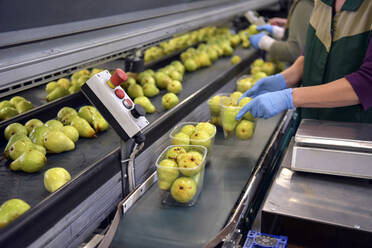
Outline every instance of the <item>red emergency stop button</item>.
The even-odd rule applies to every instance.
[[[122,101],[122,102],[124,106],[128,109],[131,109],[133,106],[133,102],[129,99],[128,98]]]
[[[111,77],[110,79],[113,85],[118,86],[124,82],[127,81],[128,77],[126,73],[122,70],[118,68],[119,69],[116,69],[114,73]]]
[[[125,96],[125,92],[121,89],[116,89],[115,92],[115,94],[118,98],[123,99]]]

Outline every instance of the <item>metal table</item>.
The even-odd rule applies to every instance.
[[[299,172],[294,172],[290,168],[293,146],[293,139],[288,148],[262,210],[262,224],[261,231],[267,233],[279,234],[289,236],[289,243],[305,247],[372,247],[372,184],[368,180]]]

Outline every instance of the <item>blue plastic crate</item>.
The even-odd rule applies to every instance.
[[[243,248],[286,248],[288,239],[286,236],[279,236],[267,234],[262,233],[253,231],[249,231],[247,238],[244,244]]]

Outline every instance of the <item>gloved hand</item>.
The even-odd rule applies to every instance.
[[[251,45],[255,48],[258,49],[262,49],[268,51],[269,51],[270,48],[275,41],[275,40],[270,37],[264,32],[260,32],[260,33],[253,35],[252,35],[249,37]]]
[[[266,93],[256,97],[244,106],[237,115],[235,119],[239,120],[243,117],[245,113],[249,111],[254,117],[259,118],[266,118],[264,119],[270,118],[286,110],[291,109],[295,109],[293,102],[292,88],[279,91]]]
[[[265,24],[265,25],[258,26],[256,29],[258,30],[256,31],[267,31],[270,35],[276,39],[282,39],[284,35],[285,29],[281,27],[275,26],[269,24]]]
[[[262,94],[266,93],[271,92],[282,90],[287,88],[286,79],[282,76],[283,75],[279,73],[274,75],[263,78],[259,80],[254,84],[252,88],[243,93],[243,94],[239,100],[245,97],[255,97]]]

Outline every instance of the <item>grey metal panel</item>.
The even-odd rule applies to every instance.
[[[265,6],[278,2],[274,0],[263,0],[261,1],[249,1],[231,4],[222,7],[218,6],[205,9],[195,10],[184,13],[176,14],[108,28],[38,42],[12,47],[4,48],[0,50],[0,88],[8,87],[19,83],[20,82],[68,68],[83,63],[96,60],[103,57],[147,44],[180,32],[225,19],[248,10]]]
[[[289,147],[281,165],[282,167],[278,173],[263,207],[263,213],[267,213],[274,216],[282,216],[302,221],[303,230],[309,230],[305,227],[313,222],[325,225],[335,226],[358,231],[372,232],[372,197],[372,185],[366,180],[307,173],[295,172],[290,169],[293,145],[293,141]],[[292,221],[281,223],[289,229]],[[272,225],[272,223],[263,223],[263,225]],[[299,230],[299,236],[305,235]],[[348,237],[339,237],[342,240]]]

